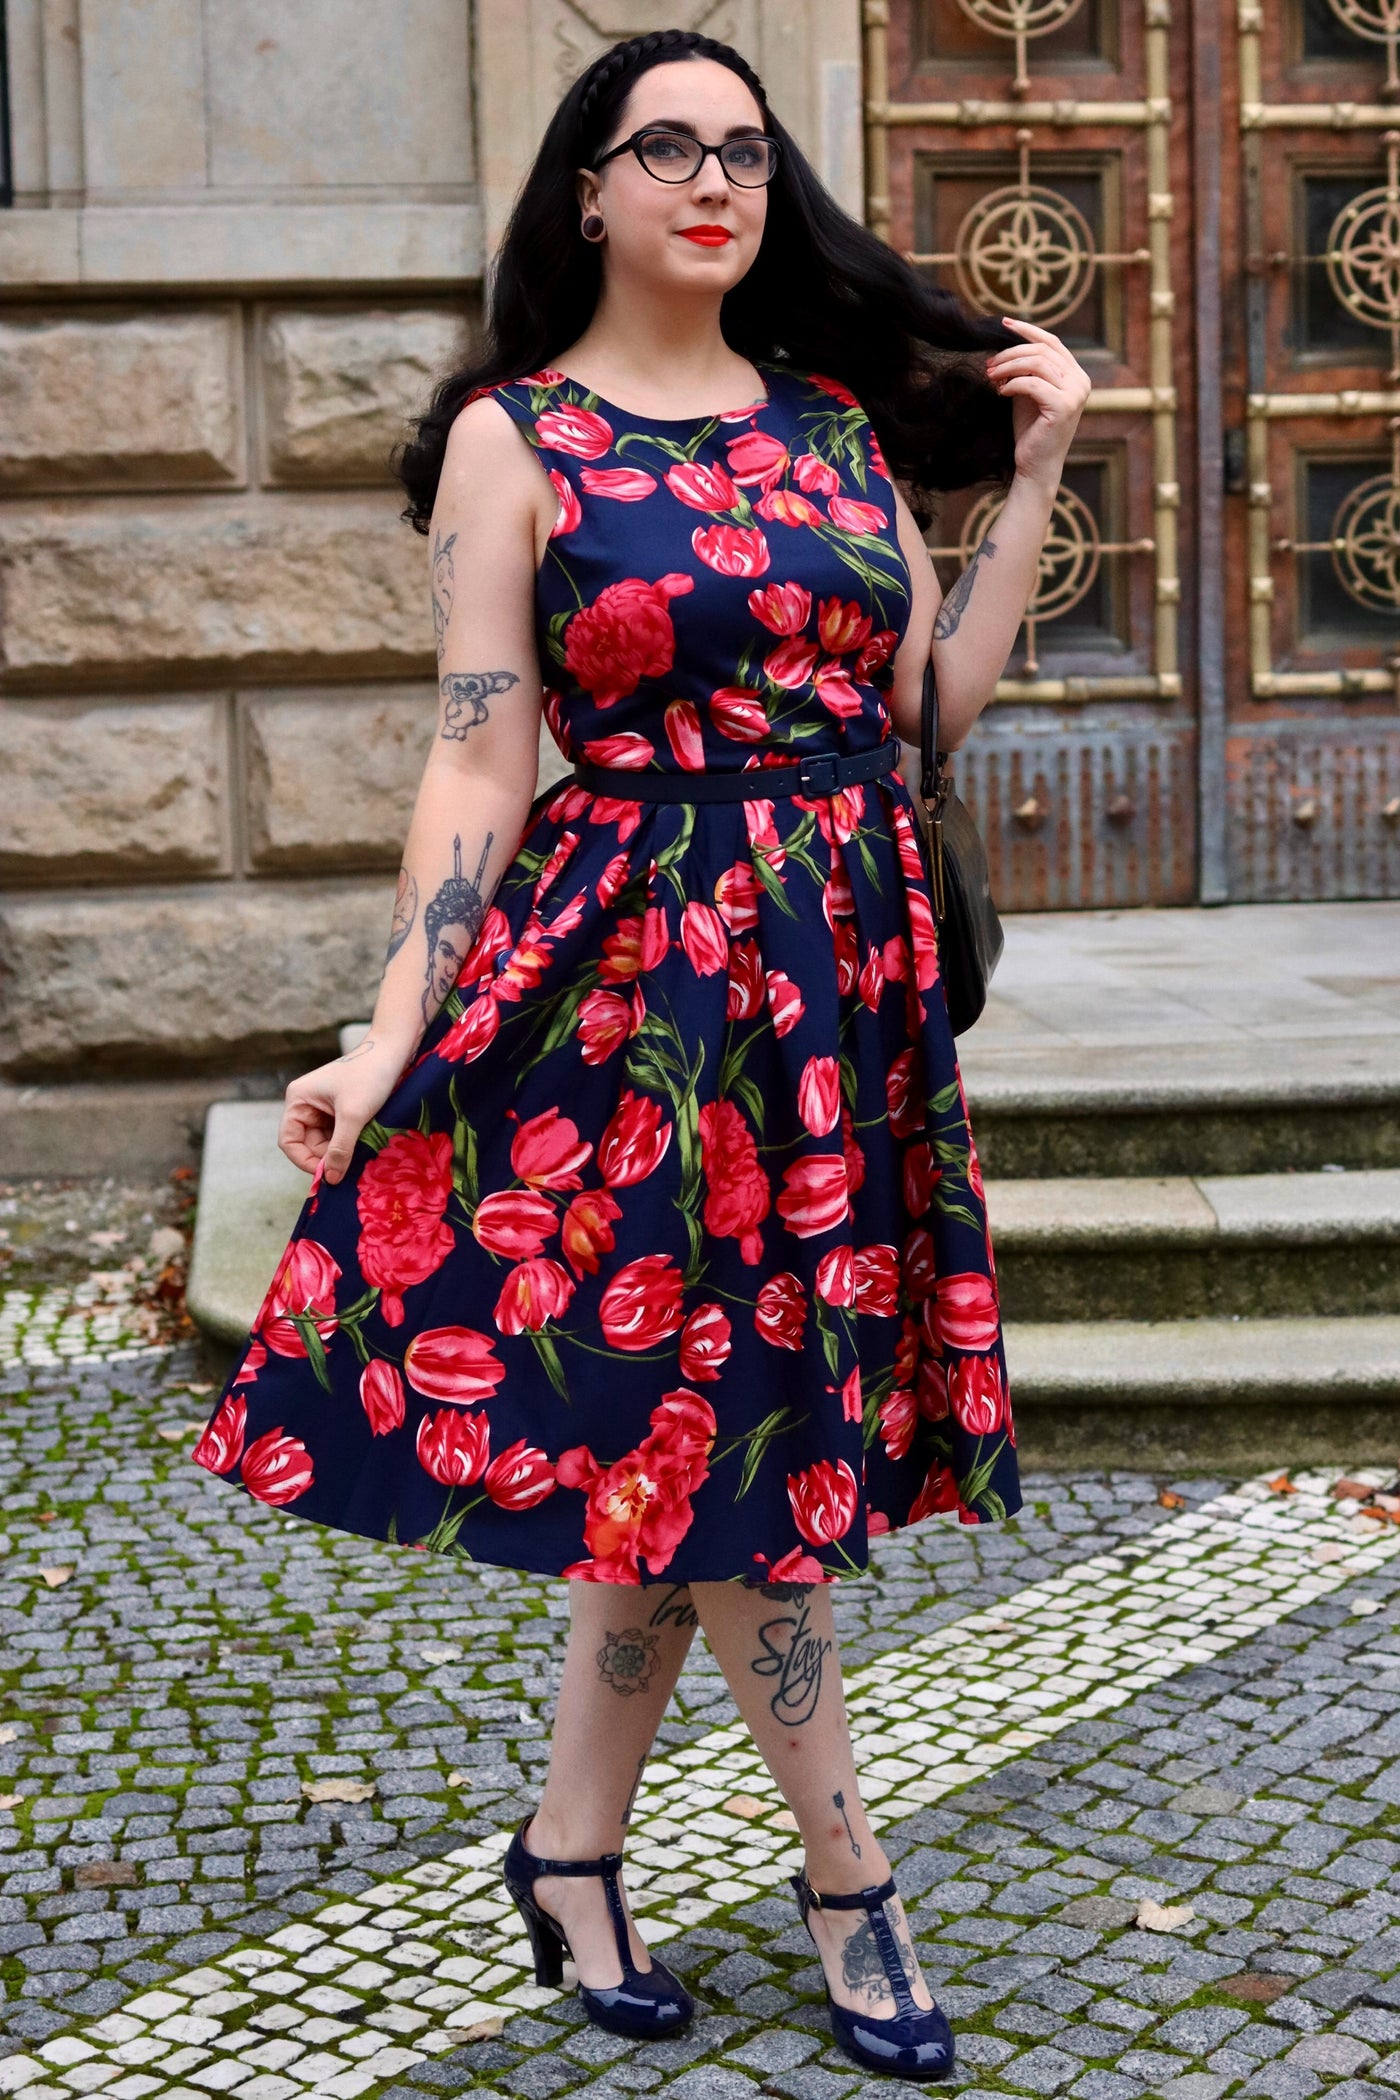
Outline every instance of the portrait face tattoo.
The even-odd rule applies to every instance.
[[[427,945],[426,980],[423,998],[424,1020],[430,1022],[453,987],[484,919],[481,885],[494,833],[488,833],[473,879],[462,876],[460,834],[453,835],[454,869],[425,908],[424,922]]]

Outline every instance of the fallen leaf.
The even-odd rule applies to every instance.
[[[1286,1470],[1266,1481],[1265,1485],[1273,1494],[1284,1495],[1294,1494],[1299,1491],[1291,1481]]]
[[[1354,1499],[1360,1502],[1366,1502],[1371,1498],[1372,1490],[1369,1484],[1347,1478],[1336,1481],[1331,1491],[1333,1499]]]
[[[39,1576],[51,1588],[55,1588],[67,1582],[75,1572],[74,1565],[58,1565],[49,1567],[41,1567],[38,1571]]]
[[[763,1814],[767,1804],[756,1798],[741,1792],[734,1795],[721,1804],[721,1812],[726,1812],[748,1820]]]
[[[0,1726],[0,1744],[6,1743],[16,1740],[18,1732],[14,1725],[8,1724]]]
[[[38,1514],[37,1521],[45,1524],[56,1520],[59,1513],[56,1511],[46,1511]]]
[[[163,1440],[173,1443],[183,1441],[185,1433],[182,1427],[170,1427],[166,1428],[158,1428],[156,1434]]]
[[[1256,1972],[1243,1972],[1222,1980],[1216,1987],[1228,1995],[1247,2002],[1270,2004],[1287,1993],[1293,1986],[1296,1979],[1291,1976]]]
[[[455,2043],[483,2040],[493,2038],[501,2033],[504,2023],[504,2015],[491,2015],[467,2027],[449,2027],[445,2031]]]
[[[774,1813],[771,1820],[774,1826],[782,1828],[795,1830],[799,1828],[798,1820],[791,1810],[784,1808]]]
[[[447,1775],[446,1784],[450,1787],[455,1788],[469,1786],[471,1782],[468,1774],[458,1771],[453,1771]]]
[[[428,1644],[420,1646],[418,1653],[430,1664],[441,1664],[461,1659],[462,1651],[460,1647],[447,1644]]]
[[[1136,1924],[1141,1929],[1157,1932],[1170,1932],[1191,1921],[1195,1917],[1194,1906],[1189,1903],[1176,1906],[1162,1907],[1148,1897],[1139,1898],[1136,1914]]]
[[[197,1383],[189,1382],[181,1385],[178,1390],[194,1396],[204,1396],[215,1390],[213,1383]]]
[[[1382,1611],[1384,1607],[1383,1601],[1370,1597],[1362,1597],[1355,1600],[1351,1606],[1352,1615],[1369,1616]]]
[[[1156,1499],[1159,1506],[1171,1510],[1179,1509],[1186,1506],[1186,1498],[1168,1489],[1164,1488],[1158,1492]]]
[[[99,1860],[82,1863],[75,1868],[74,1887],[135,1886],[139,1880],[135,1864],[128,1860]]]
[[[17,1806],[24,1798],[20,1793],[0,1795],[0,1810],[10,1810]]]
[[[1352,1549],[1339,1541],[1324,1541],[1313,1546],[1311,1556],[1318,1563],[1331,1563],[1345,1560]]]
[[[361,1802],[374,1796],[377,1791],[377,1783],[338,1778],[300,1783],[303,1796],[314,1802]]]

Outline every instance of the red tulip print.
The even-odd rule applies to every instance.
[[[481,1475],[488,1461],[490,1432],[486,1415],[471,1415],[444,1411],[433,1415],[425,1415],[419,1423],[415,1443],[418,1462],[433,1479],[450,1488],[470,1487]]]
[[[790,1272],[781,1272],[768,1280],[759,1290],[755,1308],[755,1327],[760,1336],[772,1346],[797,1351],[802,1349],[806,1310],[806,1297],[800,1280]]]
[[[667,1153],[674,1125],[665,1117],[659,1104],[649,1096],[640,1095],[626,1088],[599,1141],[597,1163],[604,1182],[611,1188],[633,1185],[654,1173]]]
[[[697,558],[709,569],[724,577],[743,578],[761,575],[767,571],[771,562],[769,544],[762,531],[754,527],[717,524],[707,527],[696,527],[691,535],[691,545]]]
[[[840,1078],[838,1061],[833,1055],[813,1055],[808,1058],[798,1081],[798,1111],[808,1131],[815,1136],[826,1136],[834,1129],[839,1119],[841,1102]]]
[[[670,1254],[649,1254],[622,1265],[602,1295],[599,1311],[604,1336],[610,1347],[633,1351],[650,1350],[676,1332],[682,1324],[683,1278]]]
[[[694,1383],[712,1382],[718,1379],[731,1353],[732,1331],[730,1319],[721,1304],[712,1302],[698,1307],[686,1320],[681,1332],[679,1347],[679,1363],[682,1377]]]
[[[206,1426],[191,1454],[194,1462],[217,1474],[227,1473],[236,1465],[243,1452],[246,1426],[247,1404],[243,1396],[226,1398]]]
[[[598,1272],[601,1255],[612,1251],[615,1245],[613,1227],[622,1214],[621,1206],[606,1189],[583,1190],[572,1199],[564,1215],[561,1231],[562,1252],[577,1277]]]
[[[787,1487],[794,1520],[801,1535],[813,1545],[825,1546],[842,1537],[849,1529],[855,1515],[859,1497],[858,1483],[847,1460],[841,1459],[834,1464],[822,1459],[795,1476],[788,1475]]]
[[[497,1506],[510,1511],[522,1511],[533,1507],[553,1493],[556,1486],[555,1470],[544,1451],[530,1445],[522,1438],[502,1452],[486,1468],[481,1480],[486,1493]]]
[[[240,1470],[241,1483],[256,1498],[273,1506],[282,1507],[298,1499],[313,1483],[313,1463],[307,1447],[297,1438],[284,1435],[280,1425],[258,1438],[244,1449]]]
[[[549,1257],[539,1257],[519,1262],[507,1275],[493,1309],[493,1316],[502,1335],[517,1335],[527,1331],[541,1331],[548,1322],[564,1316],[575,1289],[575,1283],[561,1263]]]
[[[999,1322],[996,1294],[989,1278],[975,1271],[937,1278],[935,1326],[943,1345],[962,1351],[980,1351],[992,1348],[998,1338]]]
[[[845,1163],[840,1156],[812,1154],[791,1163],[784,1170],[782,1191],[776,1199],[776,1207],[789,1232],[801,1237],[818,1236],[843,1222],[849,1214],[848,1188]]]
[[[465,1326],[447,1326],[423,1331],[410,1340],[405,1357],[405,1377],[415,1391],[430,1399],[465,1407],[490,1398],[506,1374],[506,1365],[496,1356],[494,1337]]]
[[[580,1141],[577,1124],[552,1107],[520,1123],[512,1143],[510,1156],[512,1169],[520,1179],[537,1188],[575,1189],[581,1186],[581,1169],[593,1152],[592,1141]]]
[[[482,1198],[473,1216],[472,1229],[478,1242],[490,1252],[515,1260],[540,1254],[548,1240],[558,1228],[559,1216],[553,1204],[545,1197],[529,1189],[511,1189],[491,1192]]]
[[[386,1435],[401,1426],[405,1418],[405,1394],[402,1379],[396,1367],[384,1359],[374,1358],[362,1370],[360,1381],[361,1402],[372,1432],[376,1436]]]
[[[306,1357],[307,1345],[290,1315],[296,1313],[310,1320],[323,1341],[336,1332],[335,1287],[344,1272],[326,1247],[309,1238],[297,1238],[289,1244],[252,1326],[269,1350],[286,1357]]]

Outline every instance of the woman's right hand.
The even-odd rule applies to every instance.
[[[285,1104],[278,1132],[278,1148],[303,1171],[312,1175],[323,1165],[325,1181],[337,1184],[347,1170],[357,1138],[394,1089],[410,1059],[401,1046],[380,1042],[368,1035],[354,1050],[291,1081],[284,1092]]]

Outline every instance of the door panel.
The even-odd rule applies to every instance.
[[[1211,1],[1084,0],[864,0],[868,217],[875,230],[984,310],[1015,312],[1057,329],[1090,371],[1095,387],[1068,465],[1031,612],[991,709],[959,758],[960,782],[986,833],[998,897],[1008,908],[1188,901],[1196,897],[1387,895],[1400,889],[1396,696],[1400,678],[1400,124],[1400,66],[1383,24],[1393,0],[1244,0],[1237,15]],[[948,502],[927,539],[946,590],[995,511],[975,492]]]

